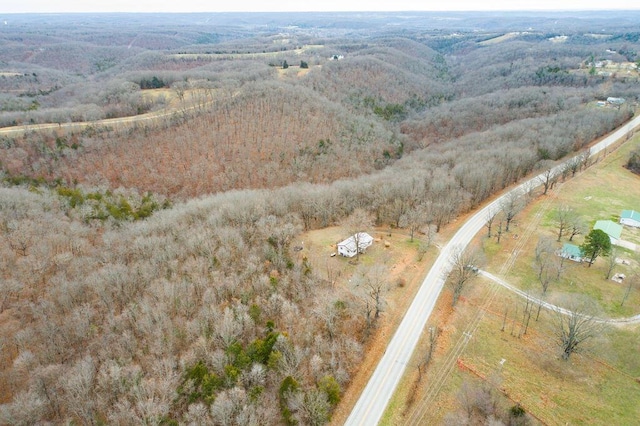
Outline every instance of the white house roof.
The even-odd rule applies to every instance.
[[[358,238],[358,244],[361,250],[367,247],[373,242],[373,237],[367,233],[361,232],[357,234]],[[355,235],[354,235],[337,244],[340,246],[344,246],[347,250],[355,252],[356,250],[356,246]]]

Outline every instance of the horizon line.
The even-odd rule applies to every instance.
[[[225,11],[121,11],[43,11],[0,11],[0,14],[23,15],[38,15],[87,14],[192,14],[213,13],[220,14],[243,13],[268,14],[279,13],[467,13],[524,12],[528,13],[535,12],[549,12],[553,13],[562,12],[640,12],[640,6],[637,8],[577,8],[555,9],[477,9],[443,10],[436,9],[430,10],[417,9],[397,10],[297,10],[249,11],[245,10]]]

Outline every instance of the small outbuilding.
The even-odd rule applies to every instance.
[[[368,247],[372,245],[374,238],[366,232],[360,232],[352,236],[337,244],[338,253],[345,257],[354,257],[358,252],[363,253]],[[356,245],[359,248],[356,251]]]
[[[640,213],[633,210],[623,210],[621,214],[620,220],[620,224],[629,226],[634,227],[640,228]]]
[[[584,257],[581,249],[577,246],[569,243],[565,243],[562,248],[558,253],[559,256],[576,262],[582,262]]]
[[[622,228],[623,230],[623,226],[610,220],[598,220],[592,229],[597,229],[601,230],[607,234],[610,238],[612,244],[617,245],[621,238]]]

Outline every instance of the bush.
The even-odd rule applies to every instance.
[[[339,403],[340,399],[340,393],[341,391],[340,386],[336,380],[333,376],[327,375],[320,380],[318,384],[318,388],[326,393],[329,402],[334,408]]]
[[[632,152],[629,159],[627,163],[627,168],[634,173],[639,174],[640,174],[640,147]]]
[[[279,401],[282,415],[284,423],[288,426],[292,426],[298,424],[291,411],[288,406],[287,399],[290,394],[296,392],[300,386],[298,382],[291,376],[287,376],[283,381],[279,389]]]

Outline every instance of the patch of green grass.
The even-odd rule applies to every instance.
[[[483,246],[482,247],[483,252],[487,258],[492,258],[498,254],[502,250],[502,246],[499,245],[494,238],[488,239],[490,238],[484,238],[482,241]]]
[[[634,205],[640,204],[640,176],[634,174],[627,170],[624,166],[631,151],[640,145],[640,137],[636,136],[635,138],[608,155],[601,164],[593,166],[566,184],[571,187],[570,191],[563,189],[557,200],[572,207],[582,215],[590,225],[601,219],[609,219],[617,221],[622,210],[627,209],[635,209]]]

